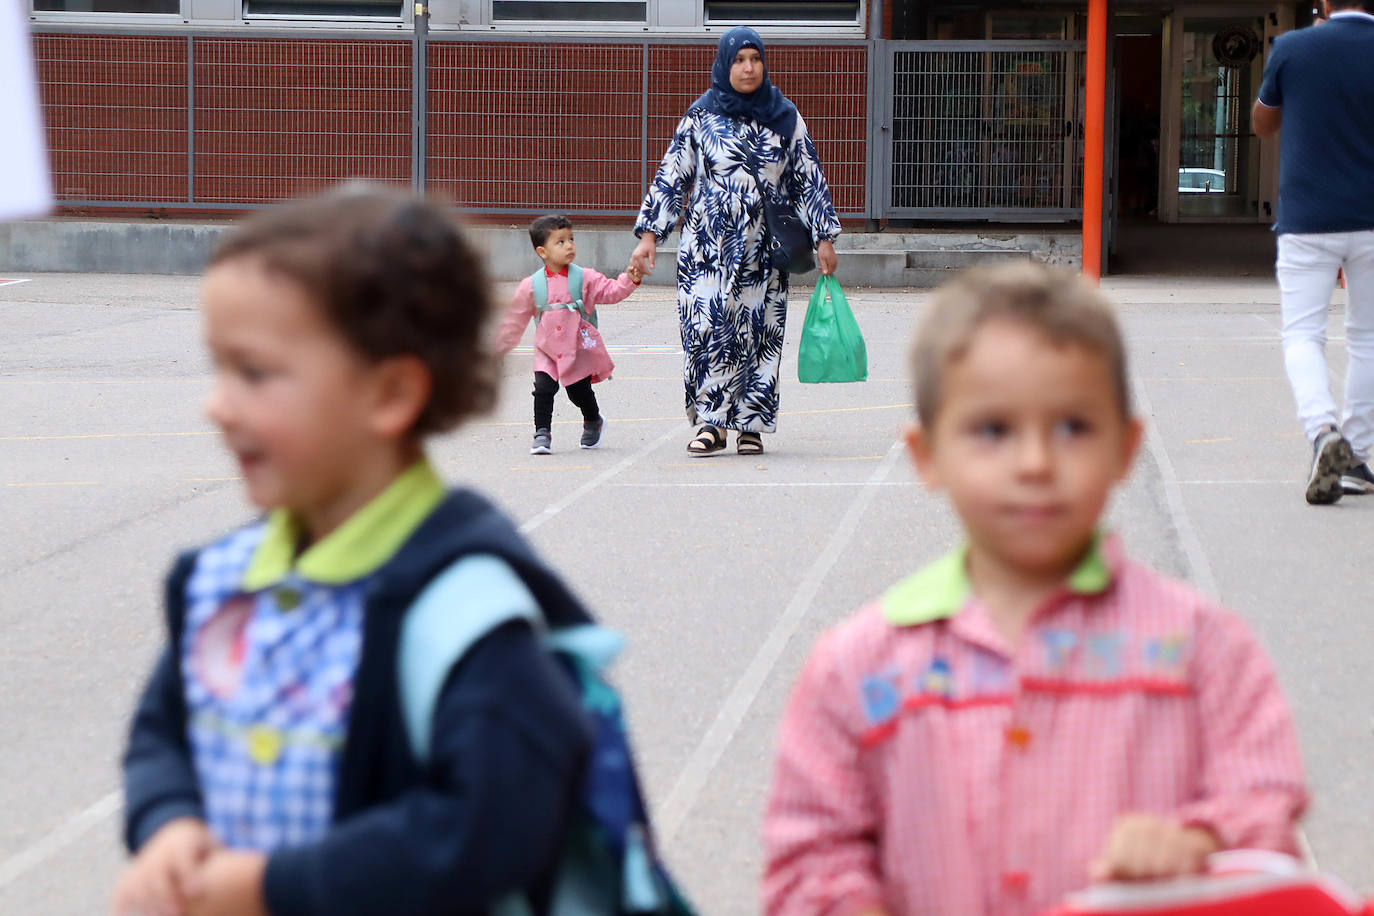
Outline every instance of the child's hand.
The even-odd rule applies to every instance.
[[[200,867],[218,846],[204,821],[197,818],[184,817],[169,821],[156,831],[126,869],[115,890],[112,907],[116,916],[180,916],[187,911],[187,901],[201,890]]]
[[[1220,844],[1211,832],[1202,827],[1183,826],[1172,820],[1152,814],[1129,814],[1117,818],[1103,855],[1091,866],[1091,877],[1094,881],[1159,879],[1197,873],[1203,870],[1207,856],[1219,850]]]
[[[263,881],[267,859],[263,853],[234,850],[220,850],[213,853],[205,862],[200,872],[199,893],[192,896],[186,916],[268,916],[263,894]]]
[[[643,275],[642,271],[636,264],[632,263],[627,267],[626,272],[629,277],[634,283],[638,284],[642,282]]]

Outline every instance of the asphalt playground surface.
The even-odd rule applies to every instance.
[[[704,913],[743,916],[757,911],[758,821],[767,785],[775,727],[792,680],[816,635],[900,577],[948,549],[959,537],[951,511],[917,485],[897,439],[911,412],[903,362],[910,330],[928,298],[926,291],[852,290],[849,298],[868,341],[871,378],[865,384],[810,386],[795,381],[796,344],[809,291],[793,291],[780,426],[760,458],[686,456],[677,326],[671,288],[645,288],[601,318],[618,371],[597,390],[609,425],[600,450],[579,451],[580,415],[560,394],[551,457],[529,457],[531,369],[527,350],[507,360],[503,399],[494,414],[434,443],[431,453],[444,475],[493,495],[630,648],[616,669],[668,861]],[[160,582],[175,550],[213,538],[251,517],[233,467],[199,408],[208,383],[192,278],[38,274],[0,278],[0,872],[0,914],[101,914],[120,866],[117,762],[134,696],[162,639]],[[1374,724],[1371,718],[1374,574],[1367,547],[1374,495],[1313,509],[1301,498],[1309,450],[1294,419],[1278,343],[1277,293],[1271,279],[1142,278],[1105,283],[1122,309],[1133,359],[1134,389],[1150,434],[1132,479],[1115,500],[1110,519],[1135,555],[1210,592],[1248,617],[1274,656],[1297,718],[1315,800],[1304,828],[1317,863],[1374,895]],[[1333,374],[1344,372],[1340,293],[1331,312]]]

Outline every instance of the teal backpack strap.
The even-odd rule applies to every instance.
[[[531,275],[532,287],[536,310],[533,320],[536,328],[543,313],[548,310],[548,286],[546,273],[542,268]]]
[[[452,669],[476,642],[503,624],[524,619],[542,631],[542,615],[536,600],[514,571],[501,558],[483,553],[462,557],[436,576],[412,602],[403,620],[398,649],[398,674],[403,720],[413,754],[418,761],[428,760],[433,713],[440,693]]]
[[[568,281],[571,304],[593,327],[597,327],[597,318],[595,314],[588,314],[583,303],[583,271],[577,264],[569,264],[568,269]],[[531,279],[536,309],[535,321],[536,325],[542,313],[550,310],[548,299],[548,284],[546,272],[542,269],[532,275]]]
[[[574,305],[583,318],[594,327],[598,327],[596,313],[588,314],[584,306],[583,295],[583,272],[581,267],[575,264],[570,264],[568,270],[569,293]]]

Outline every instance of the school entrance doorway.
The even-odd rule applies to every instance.
[[[1149,227],[1164,224],[1266,224],[1272,221],[1277,194],[1278,144],[1260,141],[1250,126],[1250,108],[1257,95],[1270,40],[1293,25],[1292,9],[1269,6],[1179,7],[1170,12],[1126,11],[1113,16],[1109,58],[1109,124],[1115,128],[1107,158],[1109,218],[1105,227],[1107,255],[1132,262],[1124,247],[1149,239],[1150,262],[1158,264],[1162,239],[1187,244],[1196,233],[1152,233]]]
[[[1176,11],[1163,22],[1168,50],[1163,144],[1164,158],[1174,166],[1176,177],[1161,175],[1161,215],[1164,222],[1265,222],[1273,219],[1277,188],[1277,142],[1262,143],[1251,129],[1250,109],[1257,95],[1270,40],[1280,32],[1280,9],[1181,8]]]

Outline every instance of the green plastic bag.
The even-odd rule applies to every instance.
[[[839,282],[831,275],[820,275],[809,303],[802,332],[798,362],[798,377],[802,383],[857,382],[866,380],[868,374],[865,343]]]

